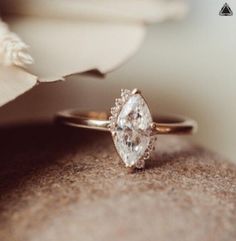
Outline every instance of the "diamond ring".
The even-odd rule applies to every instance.
[[[144,98],[139,90],[135,89],[132,91],[126,89],[121,91],[121,97],[115,100],[115,106],[111,108],[111,114],[104,112],[89,111],[87,112],[81,112],[77,110],[66,110],[58,113],[55,120],[59,123],[76,127],[86,128],[106,131],[110,131],[117,151],[124,163],[126,167],[144,168],[145,160],[149,159],[150,155],[154,148],[154,144],[159,134],[192,134],[197,128],[196,122],[188,118],[175,116],[159,116],[156,118],[151,115],[150,110]]]

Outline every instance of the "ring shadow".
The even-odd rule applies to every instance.
[[[49,123],[35,123],[31,124],[27,124],[5,127],[0,127],[0,148],[1,152],[0,165],[0,211],[4,205],[4,196],[11,193],[16,189],[21,187],[19,183],[22,183],[22,181],[35,176],[38,172],[43,173],[43,170],[55,164],[60,159],[77,152],[79,148],[89,148],[92,143],[98,139],[93,135],[100,135],[90,130],[76,129],[68,127],[56,125]]]

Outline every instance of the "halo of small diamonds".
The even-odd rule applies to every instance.
[[[121,89],[121,97],[115,99],[115,106],[111,108],[111,116],[109,118],[110,123],[109,123],[108,127],[112,134],[113,135],[114,135],[114,131],[116,126],[118,114],[119,114],[123,106],[129,98],[131,94],[131,91],[127,89]]]

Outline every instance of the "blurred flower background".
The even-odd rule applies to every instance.
[[[47,79],[54,80],[75,72],[76,68],[81,72],[95,68],[100,70],[102,74],[112,70],[129,57],[141,46],[137,53],[119,68],[107,74],[105,78],[100,78],[89,75],[74,75],[61,82],[40,84],[30,91],[0,108],[0,118],[2,125],[21,121],[51,118],[57,110],[76,107],[83,109],[109,109],[113,102],[115,97],[119,95],[120,88],[140,88],[154,113],[178,113],[192,117],[199,122],[199,132],[194,136],[193,140],[226,156],[232,161],[236,161],[235,145],[236,141],[236,113],[235,109],[236,103],[236,34],[235,30],[236,16],[226,17],[219,16],[219,11],[225,2],[219,0],[197,1],[192,0],[187,2],[189,11],[185,18],[174,21],[161,22],[161,20],[184,16],[186,12],[185,4],[170,10],[168,14],[160,19],[155,16],[160,16],[156,11],[142,11],[143,7],[136,11],[136,15],[121,16],[117,13],[114,22],[121,18],[125,27],[130,26],[131,22],[138,23],[136,30],[121,31],[119,40],[120,44],[114,52],[111,51],[116,45],[107,51],[100,49],[100,55],[107,58],[98,58],[98,62],[104,61],[101,66],[95,66],[95,62],[88,61],[82,69],[80,63],[85,63],[84,53],[82,60],[77,52],[66,49],[68,56],[62,51],[58,57],[52,47],[48,48],[46,38],[41,42],[45,44],[44,52],[40,48],[40,59],[36,53],[38,49],[32,44],[32,57],[36,60],[30,72],[36,75],[45,77],[45,73],[49,74]],[[59,58],[64,69],[58,71],[59,65],[53,64],[42,57],[52,50],[54,59]],[[122,56],[112,64],[108,64],[115,58],[109,58],[109,53],[115,56],[119,49],[128,50],[124,46],[130,46],[128,51],[124,51]],[[140,44],[145,34],[144,23],[154,23],[147,28],[147,35],[142,45]],[[18,22],[9,20],[10,28],[21,31],[17,26]],[[38,36],[41,30],[30,28],[31,37]],[[234,13],[236,10],[236,1],[227,1]],[[27,40],[27,29],[22,29],[21,37]],[[71,8],[63,17],[68,18]],[[98,57],[91,54],[91,59],[95,60]],[[73,11],[72,17],[74,20],[77,16]],[[105,14],[106,21],[112,17]],[[132,13],[133,5],[130,4],[131,9],[127,12]],[[29,8],[29,13],[38,13]],[[158,1],[163,4],[170,1]],[[162,9],[159,13],[165,10],[164,4]],[[45,19],[42,15],[36,17]],[[97,43],[91,41],[91,46]],[[101,44],[106,47],[106,41]],[[37,42],[33,37],[32,43]],[[44,63],[48,69],[42,67]],[[73,61],[69,59],[74,55]],[[114,30],[115,26],[109,26]],[[102,69],[104,65],[109,67]],[[42,12],[47,15],[47,11]],[[59,30],[61,25],[57,25]],[[85,9],[81,12],[86,13]]]

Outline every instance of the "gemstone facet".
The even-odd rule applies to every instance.
[[[151,114],[147,105],[144,99],[139,92],[131,92],[128,90],[123,90],[121,95],[121,99],[117,100],[122,102],[120,106],[115,109],[117,110],[112,109],[112,116],[114,117],[111,122],[110,127],[115,145],[118,152],[121,158],[124,162],[126,166],[130,167],[135,166],[140,168],[144,165],[140,165],[140,163],[144,163],[144,160],[148,158],[150,150],[152,146],[153,142],[151,135],[151,129],[152,119]]]

